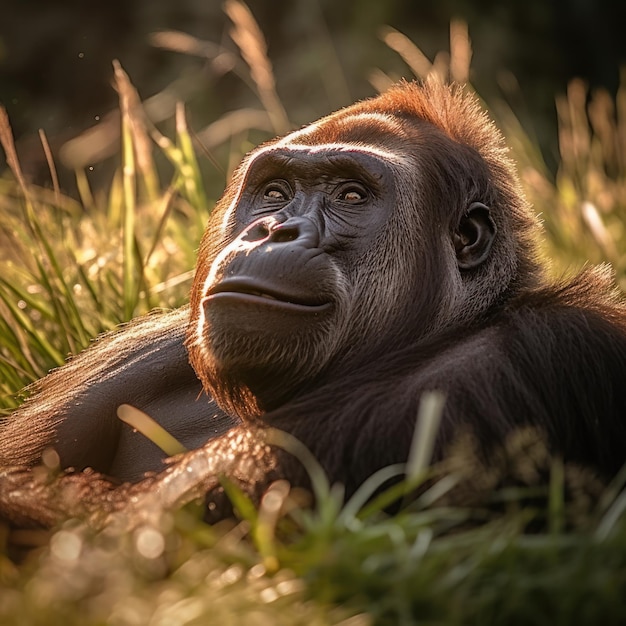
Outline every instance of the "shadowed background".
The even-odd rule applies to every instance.
[[[277,80],[277,91],[293,125],[298,125],[374,92],[370,79],[373,68],[383,68],[393,78],[409,74],[403,61],[382,41],[381,30],[386,24],[406,34],[432,60],[438,52],[448,48],[450,20],[466,21],[473,44],[472,83],[486,100],[495,95],[506,97],[523,124],[536,134],[549,167],[557,163],[554,96],[565,91],[569,79],[580,76],[592,87],[604,86],[614,94],[619,82],[619,66],[626,58],[626,39],[619,34],[626,17],[626,4],[617,0],[525,0],[425,0],[421,2],[362,0],[337,3],[330,0],[250,0],[248,4],[265,35]],[[118,59],[144,99],[167,90],[173,97],[187,102],[192,128],[199,129],[226,112],[252,106],[256,95],[234,73],[229,58],[215,59],[220,49],[232,52],[236,48],[228,35],[231,23],[218,0],[113,0],[93,3],[80,0],[3,0],[0,24],[0,99],[9,113],[23,169],[33,182],[46,181],[47,168],[36,130],[44,128],[56,156],[66,141],[99,122],[117,106],[117,95],[112,87],[112,59]],[[154,39],[153,33],[173,30],[191,35],[210,49],[173,51]],[[96,185],[102,160],[95,158],[88,173]],[[61,173],[64,188],[72,187],[72,179]],[[68,156],[60,162],[71,167],[76,165]]]

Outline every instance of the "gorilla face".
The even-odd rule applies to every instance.
[[[276,408],[322,376],[346,371],[361,361],[376,359],[381,350],[393,351],[486,308],[508,281],[499,280],[496,289],[484,290],[481,266],[488,265],[497,229],[486,201],[492,200],[489,169],[477,152],[421,118],[404,113],[361,111],[357,105],[253,151],[243,162],[213,214],[201,246],[191,298],[192,310],[187,342],[192,364],[205,388],[226,411],[247,419]]]
[[[376,154],[346,146],[332,146],[320,149],[303,146],[279,146],[254,153],[247,163],[242,186],[226,212],[214,215],[232,234],[229,244],[208,250],[205,273],[196,280],[199,295],[194,301],[194,324],[189,345],[194,367],[211,392],[223,399],[224,380],[237,389],[246,387],[257,400],[252,412],[271,409],[293,393],[294,387],[312,378],[330,362],[339,349],[346,353],[350,342],[368,331],[350,327],[356,311],[367,309],[368,290],[358,287],[367,278],[370,253],[384,237],[389,218],[389,209],[395,205],[394,173],[388,162]],[[215,389],[214,380],[220,380],[220,390]]]

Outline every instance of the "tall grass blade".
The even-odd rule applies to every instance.
[[[122,166],[123,208],[123,282],[124,304],[124,318],[129,319],[133,316],[138,300],[138,285],[135,249],[136,180],[136,167],[131,116],[131,94],[130,81],[118,61],[114,61],[113,65],[117,91],[119,95],[122,130]]]
[[[169,456],[173,456],[187,452],[187,448],[182,444],[148,414],[128,404],[122,404],[117,409],[117,415],[119,419],[133,428],[142,434],[156,445]]]
[[[445,403],[445,395],[437,391],[423,392],[419,406],[417,422],[407,463],[406,473],[408,482],[415,482],[426,471],[431,461],[437,435],[442,416]]]
[[[204,210],[207,206],[207,200],[204,191],[201,175],[193,145],[188,129],[185,114],[184,104],[177,102],[176,113],[176,134],[181,156],[181,169],[180,173],[185,185],[188,198],[193,207],[199,210]]]

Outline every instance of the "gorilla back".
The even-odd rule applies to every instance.
[[[0,462],[4,465],[35,465],[45,447],[56,446],[64,467],[92,467],[119,480],[138,480],[145,471],[163,469],[156,449],[116,421],[116,406],[127,402],[152,414],[191,448],[211,438],[211,450],[228,449],[241,459],[251,452],[245,434],[271,426],[295,435],[314,453],[333,481],[343,482],[349,494],[376,469],[406,460],[421,396],[427,390],[441,390],[447,399],[435,454],[440,458],[459,432],[472,431],[486,457],[513,429],[530,424],[544,431],[551,451],[610,476],[624,464],[626,440],[626,306],[606,268],[592,269],[567,282],[552,284],[545,276],[535,251],[539,225],[525,199],[500,134],[470,94],[432,80],[423,85],[403,82],[383,95],[355,104],[252,151],[238,168],[211,217],[201,245],[189,308],[139,321],[102,340],[42,381],[33,397],[7,421],[0,433]],[[256,495],[271,480],[282,475],[295,484],[307,484],[302,468],[279,449],[266,446],[268,474],[232,476]]]

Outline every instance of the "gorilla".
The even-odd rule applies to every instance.
[[[486,457],[514,430],[527,425],[541,429],[551,452],[569,462],[588,466],[607,479],[626,461],[626,302],[613,286],[611,272],[605,267],[588,269],[573,279],[556,283],[548,279],[537,250],[539,223],[524,197],[504,140],[474,97],[461,87],[430,80],[422,84],[402,82],[378,97],[359,102],[252,151],[241,163],[211,216],[200,249],[189,306],[170,313],[148,315],[108,335],[40,381],[30,399],[1,425],[0,465],[28,473],[50,446],[58,453],[62,468],[74,468],[63,480],[98,484],[119,499],[154,488],[154,477],[185,463],[193,451],[164,465],[165,453],[115,416],[124,402],[145,411],[190,449],[202,448],[207,458],[223,460],[209,471],[223,473],[256,498],[277,477],[306,487],[307,474],[294,458],[264,437],[270,428],[290,434],[312,451],[332,482],[342,483],[350,495],[377,469],[407,460],[422,394],[434,389],[446,396],[434,457],[441,459],[460,432],[470,431]],[[9,518],[29,507],[8,495],[12,472],[6,469],[0,479],[0,510]],[[226,514],[215,481],[206,482],[207,501],[217,517]]]

